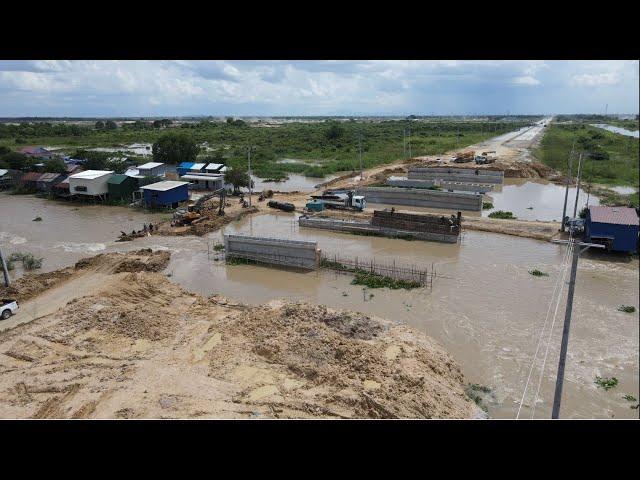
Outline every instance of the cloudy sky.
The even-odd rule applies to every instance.
[[[607,104],[609,113],[638,113],[639,93],[639,61],[106,61],[0,61],[0,117],[21,116],[165,116],[198,115],[384,115],[474,114],[604,113]]]

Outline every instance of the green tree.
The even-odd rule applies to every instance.
[[[99,120],[95,124],[95,129],[97,130],[101,130],[105,128],[105,126],[104,122]]]
[[[26,170],[30,168],[35,162],[27,156],[23,154],[16,152],[10,152],[0,157],[0,160],[11,169],[22,170]]]
[[[116,123],[114,121],[110,120],[109,120],[105,122],[105,128],[108,130],[115,130],[118,128]]]
[[[335,123],[334,123],[326,130],[325,135],[326,139],[331,141],[336,140],[341,137],[344,133],[344,128],[339,125]]]
[[[237,194],[239,193],[241,187],[248,187],[250,179],[248,173],[242,171],[238,169],[229,169],[225,174],[224,179],[225,183],[232,184],[234,188],[234,193]]]
[[[163,135],[153,144],[152,149],[154,161],[171,164],[176,164],[182,162],[195,162],[200,149],[192,137],[188,134],[184,132],[170,132]]]
[[[229,124],[233,124],[234,122],[234,121],[233,117],[227,117],[226,119],[226,123]]]
[[[45,162],[45,169],[44,167],[45,172],[58,173],[62,174],[66,173],[66,165],[61,159],[57,158],[53,158]]]

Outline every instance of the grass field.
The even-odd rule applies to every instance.
[[[568,171],[567,160],[574,144],[575,150],[573,172],[575,176],[577,165],[577,153],[589,154],[583,167],[583,177],[585,181],[609,185],[637,186],[639,181],[639,144],[638,139],[609,132],[598,128],[583,124],[563,125],[552,124],[543,138],[539,147],[535,152],[535,156],[544,163],[564,173]]]
[[[64,148],[65,153],[73,153],[78,147],[123,147],[132,143],[153,142],[166,131],[184,131],[190,133],[197,143],[207,142],[209,149],[223,151],[224,161],[227,165],[246,167],[246,146],[256,146],[252,158],[252,168],[255,175],[262,178],[283,179],[289,172],[319,177],[338,172],[359,169],[358,143],[361,136],[363,167],[368,168],[391,162],[403,157],[403,131],[406,130],[407,157],[410,143],[412,156],[440,154],[453,149],[461,148],[533,123],[538,118],[515,118],[508,121],[448,120],[402,121],[398,120],[378,121],[353,120],[344,122],[327,121],[319,123],[286,123],[276,127],[268,127],[240,122],[232,124],[206,121],[165,129],[140,129],[120,128],[108,131],[83,128],[70,134],[61,130],[62,134],[38,136],[38,129],[27,130],[23,127],[4,128],[0,132],[0,144],[16,149],[26,145],[38,145]],[[285,158],[299,159],[300,163],[278,163]],[[200,155],[205,157],[208,153],[203,150]]]

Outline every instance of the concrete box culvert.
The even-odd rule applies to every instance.
[[[473,193],[460,193],[423,189],[396,187],[365,187],[357,190],[357,193],[365,196],[366,203],[392,204],[453,210],[482,211],[482,195]]]
[[[409,179],[405,177],[392,177],[387,180],[386,185],[393,187],[418,188],[428,189],[435,186],[439,187],[443,190],[459,191],[479,193],[485,193],[493,191],[494,188],[492,184],[476,183],[467,182],[447,181],[436,179]]]
[[[464,182],[480,184],[502,184],[504,181],[504,172],[496,170],[478,169],[449,168],[443,167],[426,167],[424,168],[417,168],[409,169],[408,174],[408,179],[413,180],[438,180],[456,182]]]
[[[320,252],[317,247],[317,242],[302,241],[251,236],[231,235],[224,236],[226,258],[237,258],[261,263],[306,269],[317,269],[319,264]]]

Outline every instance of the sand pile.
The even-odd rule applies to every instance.
[[[65,269],[44,273],[29,273],[15,280],[12,280],[11,284],[8,288],[0,284],[0,297],[5,298],[12,298],[18,300],[18,302],[23,302],[68,279],[74,274],[74,269],[70,267]]]
[[[467,418],[476,416],[479,408],[464,394],[464,380],[459,367],[443,348],[423,334],[407,327],[357,313],[300,303],[276,302],[258,308],[237,304],[220,297],[205,298],[185,291],[158,272],[117,273],[97,292],[71,301],[55,313],[0,333],[0,418],[264,418]],[[97,265],[117,270],[128,264],[119,256],[99,256],[81,263],[97,269],[84,271],[85,278],[104,274]],[[137,252],[123,256],[153,258],[159,255]]]
[[[170,253],[167,251],[153,251],[149,248],[125,253],[114,253],[100,254],[93,257],[85,258],[78,261],[75,265],[75,269],[99,268],[103,271],[107,270],[111,273],[134,272],[148,271],[149,272],[158,272],[163,270],[168,265],[170,258]]]

